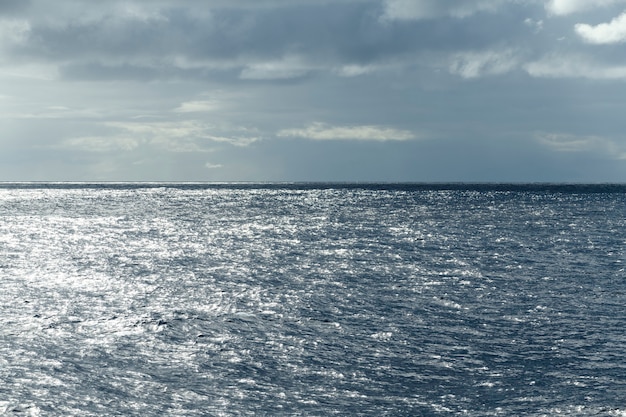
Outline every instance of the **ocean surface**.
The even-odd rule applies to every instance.
[[[0,183],[0,415],[32,416],[626,416],[626,185],[483,184],[136,184]]]

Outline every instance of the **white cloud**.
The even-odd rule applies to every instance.
[[[65,106],[53,105],[38,109],[32,109],[28,112],[4,112],[0,113],[0,118],[13,119],[63,119],[67,120],[86,119],[97,119],[102,117],[102,114],[97,110],[88,108],[74,109]]]
[[[23,43],[27,38],[31,29],[29,22],[25,20],[15,19],[2,19],[0,22],[0,46],[6,47],[7,45]]]
[[[136,137],[146,138],[150,143],[164,147],[170,151],[181,152],[212,151],[202,144],[207,141],[212,142],[228,143],[237,146],[246,146],[258,140],[258,137],[249,135],[250,131],[246,129],[226,129],[195,120],[185,120],[187,121],[142,123],[115,122],[107,123],[107,126],[119,129]],[[239,133],[231,136],[231,131]]]
[[[277,136],[282,137],[298,137],[316,140],[349,140],[372,141],[401,141],[413,139],[416,137],[414,133],[406,130],[401,130],[371,125],[349,126],[330,126],[323,123],[315,123],[303,129],[285,129],[278,132]]]
[[[611,139],[599,136],[591,135],[579,135],[564,133],[547,133],[543,132],[535,134],[535,139],[541,143],[557,151],[564,152],[598,152],[610,155],[613,159],[626,159],[626,151],[623,146],[620,146]]]
[[[58,78],[58,69],[56,65],[43,63],[8,63],[0,66],[0,78],[7,78],[15,80],[20,79],[24,80],[47,81],[51,81]]]
[[[520,60],[516,51],[509,49],[503,50],[491,50],[475,52],[466,52],[458,53],[452,56],[449,66],[449,71],[453,74],[458,75],[464,78],[475,78],[487,75],[500,75],[511,71],[518,67]]]
[[[206,112],[213,111],[219,108],[219,104],[214,101],[190,101],[182,103],[179,107],[173,110],[178,113],[185,113]]]
[[[427,19],[445,16],[450,16],[458,18],[465,18],[482,11],[493,11],[507,2],[504,0],[385,0],[383,18],[385,20],[414,20]]]
[[[609,6],[615,4],[626,3],[626,0],[550,0],[545,7],[548,12],[555,15],[566,15],[590,10],[596,8]]]
[[[87,136],[83,137],[80,137],[68,139],[61,143],[61,147],[64,148],[75,149],[88,152],[95,152],[132,151],[139,147],[142,141],[136,138],[121,136],[106,137],[104,136]]]
[[[542,31],[544,27],[544,21],[542,20],[536,20],[529,18],[528,18],[524,20],[524,24],[533,29],[535,33],[538,33]]]
[[[361,66],[363,65],[346,65],[336,70],[337,74],[343,77],[354,77],[367,74],[372,72],[376,69],[370,65]]]
[[[582,39],[588,43],[595,44],[607,44],[618,43],[626,41],[626,13],[623,13],[608,23],[604,23],[594,26],[586,24],[575,24],[575,30]]]
[[[224,129],[201,122],[192,120],[176,122],[155,122],[151,123],[113,122],[104,123],[100,126],[114,130],[109,134],[105,134],[73,138],[62,141],[60,148],[74,149],[89,152],[101,152],[132,151],[142,146],[149,146],[159,148],[171,152],[182,153],[213,152],[215,143],[227,143],[237,146],[246,146],[258,140],[258,136],[252,136],[255,132],[244,128]]]
[[[206,168],[209,169],[218,169],[223,167],[223,165],[221,164],[215,164],[208,162],[205,165]]]
[[[604,64],[583,55],[568,55],[554,54],[543,57],[539,60],[526,64],[524,67],[528,74],[534,77],[545,78],[582,78],[608,80],[622,80],[626,79],[626,66]]]

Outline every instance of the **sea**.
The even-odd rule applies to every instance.
[[[617,184],[385,184],[269,183],[0,183],[0,415],[26,416],[626,416],[626,186]]]

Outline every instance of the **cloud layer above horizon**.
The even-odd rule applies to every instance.
[[[626,138],[622,132],[622,103],[626,94],[626,60],[621,52],[626,44],[626,0],[218,0],[80,1],[6,0],[0,3],[0,131],[0,180],[237,181],[626,181]]]

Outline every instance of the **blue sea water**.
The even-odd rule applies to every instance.
[[[4,183],[0,185],[0,414],[39,416],[299,416],[626,416],[626,185],[477,184],[130,184]]]

